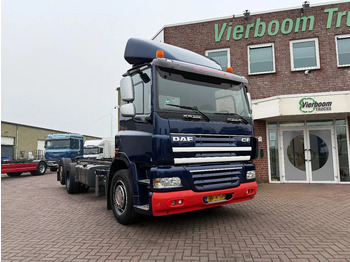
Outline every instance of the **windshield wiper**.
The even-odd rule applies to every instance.
[[[211,119],[201,111],[199,110],[197,106],[192,106],[194,107],[189,106],[185,106],[173,104],[169,104],[167,103],[166,105],[172,106],[185,109],[191,110],[197,112],[203,116],[207,121],[211,121]]]
[[[242,116],[236,113],[229,113],[217,112],[213,114],[224,115],[229,115],[227,116],[232,115],[236,117],[237,118],[227,118],[227,121],[233,122],[236,121],[242,122],[246,124],[248,124],[249,123],[247,119],[246,119]]]

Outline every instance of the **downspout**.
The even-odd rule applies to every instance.
[[[18,125],[16,125],[16,161],[18,158]]]

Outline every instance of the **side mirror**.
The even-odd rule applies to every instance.
[[[120,107],[120,112],[123,117],[134,117],[136,113],[136,111],[135,107],[133,103],[127,103],[129,104],[125,104]]]
[[[120,87],[121,97],[123,101],[128,102],[133,102],[134,100],[134,91],[132,79],[130,76],[127,76],[122,79],[121,79],[120,83]]]

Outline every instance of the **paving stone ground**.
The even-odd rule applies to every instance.
[[[98,198],[91,192],[85,194],[71,195],[67,194],[65,188],[56,181],[56,173],[50,172],[42,176],[33,176],[25,174],[18,178],[10,178],[5,175],[1,175],[1,261],[160,261],[350,261],[350,185],[296,184],[260,184],[257,195],[254,200],[196,212],[164,217],[143,217],[136,225],[124,226],[117,223],[111,211],[106,210],[106,199],[102,197]]]

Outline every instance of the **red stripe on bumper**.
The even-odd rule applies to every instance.
[[[220,190],[204,192],[195,192],[191,190],[180,191],[172,192],[154,192],[152,196],[152,210],[154,216],[159,216],[175,214],[193,211],[207,208],[212,207],[224,205],[247,200],[253,199],[257,191],[257,183],[255,182],[241,184],[239,187],[228,189]],[[213,203],[204,203],[203,198],[206,197],[221,194],[233,194],[233,197],[230,199],[225,201]],[[180,205],[178,205],[178,200],[182,199],[183,203]],[[172,201],[176,200],[176,205],[172,207]],[[246,192],[249,190],[249,193]]]

